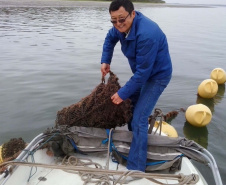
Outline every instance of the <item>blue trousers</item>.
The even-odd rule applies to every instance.
[[[171,78],[171,76],[161,80],[154,80],[148,81],[134,94],[131,97],[132,102],[134,106],[133,115],[133,117],[131,121],[128,125],[129,130],[132,130],[133,136],[129,154],[127,162],[127,169],[132,170],[137,170],[142,171],[144,172],[146,168],[147,152],[147,147],[148,125],[148,118],[151,114],[153,109],[157,102],[157,101],[164,90],[168,84]]]

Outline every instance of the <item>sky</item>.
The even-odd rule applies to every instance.
[[[173,3],[188,4],[221,4],[226,5],[226,0],[165,0],[166,3]]]

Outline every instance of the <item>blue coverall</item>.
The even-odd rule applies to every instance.
[[[130,98],[134,106],[133,117],[129,126],[133,133],[133,137],[127,163],[127,168],[131,170],[136,170],[145,171],[146,166],[147,152],[148,117],[149,117],[161,94],[168,84],[171,78],[172,72],[172,66],[167,40],[165,35],[156,23],[151,20],[136,10],[136,14],[132,24],[131,28],[127,37],[125,37],[125,33],[121,33],[113,26],[109,31],[104,41],[101,63],[105,63],[110,64],[112,59],[114,48],[117,42],[120,41],[121,45],[121,49],[123,53],[128,59],[133,75],[124,86],[119,89],[118,94],[120,98],[124,100]]]

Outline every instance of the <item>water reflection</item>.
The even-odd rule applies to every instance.
[[[205,148],[209,147],[208,146],[208,130],[206,126],[204,127],[197,127],[193,126],[186,121],[183,128],[183,132],[186,138],[193,140]],[[197,97],[196,103],[199,104],[203,104],[207,106],[211,111],[213,115],[214,111],[214,106],[219,103],[220,103],[223,98],[224,98],[225,88],[225,84],[221,84],[223,85],[218,85],[218,91],[216,95],[212,98],[209,99],[198,96]]]
[[[224,97],[225,91],[225,84],[220,84],[222,85],[218,85],[218,91],[214,98],[212,99],[214,99],[214,103],[215,105],[221,102],[221,101]]]
[[[214,112],[214,98],[203,98],[198,95],[197,94],[197,98],[196,103],[199,104],[203,104],[207,106],[207,108],[208,106],[212,113]]]
[[[202,104],[206,105],[210,109],[213,114],[214,112],[214,106],[219,103],[221,102],[224,97],[225,89],[225,84],[220,84],[222,85],[218,85],[218,91],[216,95],[212,98],[208,99],[209,98],[203,98],[197,95],[197,98],[196,103],[198,104]]]
[[[208,146],[208,130],[206,126],[204,127],[195,127],[190,124],[186,121],[183,128],[183,132],[186,138],[192,140],[193,140],[205,148],[209,147]]]

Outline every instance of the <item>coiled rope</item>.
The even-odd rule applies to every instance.
[[[73,170],[63,170],[69,173],[74,173],[80,175],[81,179],[84,181],[84,185],[91,183],[93,183],[97,185],[101,184],[105,185],[109,185],[111,184],[110,181],[112,181],[112,177],[111,179],[108,174],[100,173],[92,173],[84,171],[80,171],[76,172]],[[94,162],[90,159],[82,158],[77,158],[74,156],[70,156],[67,160],[66,157],[63,159],[62,164],[68,166],[73,166],[89,168],[105,170],[104,169],[99,163]]]
[[[145,178],[149,180],[153,178],[161,179],[174,180],[178,180],[179,183],[175,184],[170,184],[173,185],[183,185],[187,183],[188,184],[195,184],[198,182],[199,178],[200,177],[196,174],[187,175],[179,174],[178,175],[172,174],[158,174],[144,173],[133,171],[132,172],[134,173],[129,173],[129,171],[126,172],[124,171],[109,170],[103,169],[98,169],[87,167],[68,166],[64,165],[52,165],[39,163],[21,162],[10,161],[8,162],[2,163],[0,166],[7,165],[30,166],[28,167],[38,167],[54,169],[68,170],[72,172],[86,172],[90,174],[99,175],[105,174],[110,175],[121,175],[127,173],[127,176],[129,176],[137,178]],[[165,184],[163,183],[158,183],[161,184]]]
[[[55,169],[60,169],[68,172],[69,173],[75,173],[80,175],[82,180],[84,181],[84,185],[91,183],[95,183],[97,185],[110,185],[112,180],[114,185],[128,183],[127,178],[128,176],[132,177],[132,180],[138,179],[145,178],[157,184],[164,184],[155,179],[178,180],[179,183],[175,184],[170,184],[173,185],[196,184],[200,178],[197,174],[185,175],[181,174],[177,175],[173,174],[157,174],[145,173],[138,171],[133,171],[129,170],[127,171],[123,171],[109,170],[110,143],[111,141],[112,129],[111,129],[108,136],[108,146],[107,163],[105,169],[98,163],[93,162],[91,159],[81,158],[77,158],[74,156],[70,156],[68,159],[64,158],[61,165],[53,165],[38,163],[21,162],[11,161],[5,162],[0,165],[0,167],[8,165],[17,165],[35,167],[39,167]],[[118,177],[114,182],[113,175]]]

